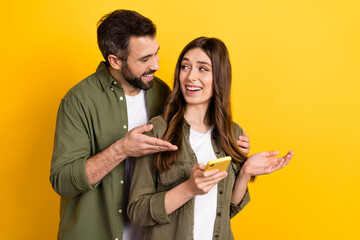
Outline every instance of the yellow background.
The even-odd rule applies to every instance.
[[[360,239],[360,180],[359,175],[360,111],[360,1],[334,0],[286,0],[198,1],[192,0],[176,1],[84,1],[54,1],[36,0],[31,1],[8,1],[2,4],[1,23],[0,144],[1,163],[0,182],[0,239],[56,239],[59,216],[59,196],[52,190],[49,180],[49,173],[57,108],[66,91],[86,76],[94,72],[101,58],[96,41],[96,24],[102,15],[119,8],[133,9],[152,19],[157,24],[161,68],[157,75],[171,85],[176,58],[187,42],[201,35],[218,37],[228,45],[233,69],[232,99],[234,118],[251,136],[252,152],[276,149],[283,154],[290,149],[295,151],[294,159],[287,168],[271,175],[259,177],[250,187],[252,202],[231,221],[235,239]]]

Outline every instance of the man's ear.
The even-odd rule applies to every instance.
[[[111,67],[118,70],[121,69],[122,65],[122,61],[119,58],[112,54],[108,55],[108,61]]]

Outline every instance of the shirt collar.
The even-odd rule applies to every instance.
[[[111,75],[108,69],[106,62],[102,61],[98,66],[96,72],[97,75],[99,79],[104,91],[106,91],[110,89],[111,84],[115,81],[116,81]],[[120,84],[119,85],[120,87]]]
[[[191,126],[190,125],[183,116],[183,127],[185,135],[188,136],[190,135],[190,130]]]

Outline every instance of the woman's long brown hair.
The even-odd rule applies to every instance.
[[[235,137],[233,131],[231,108],[230,102],[231,80],[231,66],[227,49],[225,45],[221,40],[214,38],[200,37],[190,42],[182,51],[177,61],[174,78],[174,85],[173,90],[168,99],[164,109],[164,118],[168,125],[167,131],[165,133],[163,139],[179,147],[177,151],[165,152],[160,152],[155,155],[155,167],[160,173],[170,169],[171,165],[175,163],[181,150],[183,133],[184,117],[186,109],[186,102],[181,91],[179,78],[181,67],[181,63],[185,54],[190,50],[195,48],[199,48],[205,52],[210,59],[212,64],[213,82],[213,94],[208,111],[210,118],[210,122],[214,127],[215,134],[222,148],[227,155],[231,156],[234,161],[240,164],[246,161],[247,157],[240,151]]]

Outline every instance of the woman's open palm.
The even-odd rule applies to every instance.
[[[253,176],[263,175],[265,174],[269,174],[282,168],[286,166],[289,162],[294,154],[293,151],[289,151],[284,157],[276,157],[279,153],[276,151],[271,151],[269,152],[262,152],[254,154],[248,157],[247,161],[245,162],[243,167],[244,167],[245,174]]]

